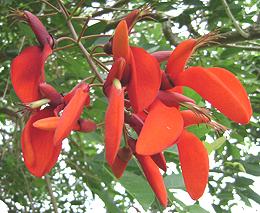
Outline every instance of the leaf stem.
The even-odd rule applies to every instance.
[[[103,83],[104,81],[98,71],[98,70],[89,53],[81,42],[80,40],[78,43],[78,45],[85,57],[91,69],[95,74],[100,82]],[[67,24],[70,31],[74,39],[75,40],[77,41],[78,40],[78,36],[72,23],[70,19],[69,20],[67,14],[66,9],[63,5],[60,0],[57,0],[61,9],[61,10],[63,14],[67,19]]]

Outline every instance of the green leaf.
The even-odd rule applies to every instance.
[[[147,181],[142,177],[130,172],[126,171],[125,172],[123,176],[119,181],[125,188],[128,192],[130,194],[136,199],[137,199],[144,209],[147,210],[150,206],[154,200],[154,194]]]
[[[225,142],[226,140],[224,136],[221,137],[217,139],[213,142],[211,143],[203,142],[208,152],[208,154],[211,154],[211,152],[216,150],[220,148]]]
[[[183,174],[173,174],[166,176],[164,179],[165,184],[168,189],[170,188],[177,189],[185,189],[185,186],[184,181],[182,175]]]
[[[192,213],[209,213],[209,212],[205,210],[205,209],[201,207],[197,204],[190,206],[187,207],[188,212],[187,210],[187,212]]]

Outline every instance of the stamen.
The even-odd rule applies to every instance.
[[[220,35],[218,30],[216,30],[214,31],[209,33],[197,39],[196,45],[195,47],[196,49],[200,47],[205,46],[210,43],[213,43],[218,44],[217,40],[220,38],[224,37]]]
[[[14,18],[15,19],[25,21],[26,21],[27,23],[28,19],[24,12],[18,9],[11,8],[10,11],[10,12],[9,16]]]
[[[211,112],[208,109],[204,108],[201,107],[191,102],[184,102],[182,103],[178,103],[182,106],[190,110],[196,114],[196,115],[202,119],[204,118],[202,117],[206,117],[210,120],[212,120]]]
[[[222,125],[215,121],[211,121],[207,123],[207,125],[215,130],[218,135],[222,135],[223,134],[228,130],[229,130],[228,128],[223,125]]]

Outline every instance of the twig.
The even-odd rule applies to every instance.
[[[129,0],[118,0],[120,1],[116,1],[116,3],[109,8],[106,8],[100,11],[95,12],[92,14],[92,18],[93,17],[101,16],[102,15],[110,12],[113,11],[114,7],[115,8],[117,8],[129,2]],[[112,10],[111,7],[112,8],[113,8]]]
[[[53,194],[51,182],[48,176],[46,174],[45,179],[47,186],[48,192],[51,198],[51,202],[53,207],[53,211],[56,213],[58,213],[58,208],[56,200]]]
[[[42,2],[54,9],[56,11],[60,13],[60,10],[50,3],[48,1],[44,0],[39,0]]]
[[[65,40],[69,40],[76,43],[76,40],[72,39],[74,38],[68,37],[61,37],[57,39],[56,38],[56,43],[55,41],[56,45],[60,42]]]
[[[228,16],[232,21],[234,26],[238,33],[245,38],[248,38],[249,36],[249,34],[244,31],[239,25],[237,21],[232,14],[230,9],[226,1],[227,0],[222,0],[223,5]]]
[[[81,6],[85,0],[80,0],[80,1],[76,6],[70,15],[70,18],[74,15],[78,8],[81,7]]]
[[[94,35],[84,36],[80,39],[88,39],[102,37],[110,37],[113,35],[102,34],[100,35]]]
[[[70,48],[75,46],[75,44],[70,44],[68,45],[67,45],[53,49],[54,53],[55,52],[65,49]]]
[[[85,48],[83,44],[79,41],[78,44],[87,61],[90,66],[91,69],[95,74],[100,82],[103,83],[104,81],[98,71],[96,66],[92,60],[90,55],[88,51]],[[72,35],[74,39],[75,40],[77,41],[78,40],[78,36],[74,28],[70,19],[67,19],[67,24]],[[60,0],[57,0],[64,16],[67,17],[66,10]]]
[[[226,44],[224,45],[220,45],[220,46],[232,48],[237,48],[242,49],[248,51],[260,51],[260,47],[258,46],[256,46],[252,47],[254,46],[250,46],[236,45]]]
[[[180,42],[177,35],[172,32],[171,28],[171,24],[170,20],[167,21],[162,23],[162,28],[164,35],[168,41],[169,41],[171,45],[177,46]]]
[[[80,34],[78,38],[77,43],[81,40],[88,26],[89,20],[90,22],[91,17],[89,15],[88,19],[86,19],[85,23]]]
[[[1,99],[4,100],[7,93],[10,80],[10,75],[9,75],[7,80],[5,88]]]

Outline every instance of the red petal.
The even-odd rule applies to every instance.
[[[81,81],[81,82],[77,84],[73,89],[72,87],[72,90],[64,96],[64,100],[65,104],[68,104],[75,94],[75,93],[77,90],[77,89],[81,88],[85,90],[83,91],[89,91],[89,85],[87,84],[83,81]],[[85,104],[87,106],[88,106],[90,102],[90,98],[87,98]]]
[[[35,101],[41,98],[41,96],[38,89],[39,83],[43,82],[45,78],[44,75],[44,63],[47,58],[52,52],[52,51],[47,44],[42,51],[40,47],[36,46],[29,47],[23,50],[20,55],[19,55],[12,61],[11,68],[11,81],[17,96],[19,97],[21,101],[25,103]]]
[[[119,80],[121,80],[121,79],[123,75],[123,71],[125,70],[126,62],[124,58],[120,58],[116,59],[111,68],[108,75],[103,87],[103,90],[105,94],[108,94],[111,84],[112,86],[113,81],[115,78]]]
[[[126,21],[128,29],[129,34],[134,25],[137,21],[141,12],[139,9],[136,9],[134,10],[125,17],[124,20]]]
[[[75,93],[75,94],[72,98],[68,104],[64,109],[57,126],[54,137],[54,144],[57,145],[61,144],[62,140],[68,136],[73,128],[76,124],[76,123],[79,119],[84,107],[86,101],[89,95],[88,90],[83,88],[78,88]]]
[[[167,168],[166,161],[163,153],[161,152],[159,153],[151,156],[151,157],[155,163],[156,163],[158,167],[162,169],[162,170],[166,172]]]
[[[183,121],[182,117],[180,113],[176,108],[172,107],[168,107],[163,104],[158,100],[154,102],[145,121],[144,125],[138,139],[136,147],[136,153],[143,155],[151,155],[156,154],[162,151],[170,146],[174,143],[181,133],[183,129]]]
[[[38,17],[28,11],[24,11],[24,15],[25,14],[32,29],[37,38],[37,39],[42,46],[45,46],[43,45],[48,44],[51,48],[54,44],[54,43],[53,39],[46,29],[42,23],[38,18]]]
[[[197,115],[197,114],[190,110],[183,110],[185,111],[181,111],[181,114],[183,118],[184,123],[184,127],[187,127],[192,125],[196,125],[202,123],[206,123],[210,121],[207,117],[202,115],[201,113],[201,115]]]
[[[113,38],[113,44],[112,49],[113,55],[115,59],[122,57],[123,58],[127,61],[129,60],[129,49],[128,30],[127,24],[125,20],[121,20],[123,21],[120,21],[116,28]]]
[[[167,200],[168,202],[166,187],[165,187],[163,178],[160,172],[158,167],[151,157],[149,156],[144,156],[140,155],[135,152],[136,148],[136,141],[130,138],[129,137],[128,143],[132,151],[139,162],[144,172],[146,178],[161,204],[165,207],[167,206]]]
[[[109,104],[105,116],[105,140],[106,160],[111,167],[116,157],[120,144],[124,120],[124,90],[122,89],[117,89],[113,83],[110,90],[109,100]]]
[[[167,64],[166,71],[173,80],[175,80],[178,76],[185,68],[186,64],[190,57],[196,45],[197,41],[194,39],[190,39],[186,40],[181,43],[175,48],[170,57]]]
[[[178,148],[181,167],[187,192],[188,192],[192,199],[196,200],[200,198],[204,192],[206,186],[208,181],[209,165],[208,153],[203,144],[195,135],[184,130],[179,139],[179,143],[177,144]]]
[[[239,123],[248,123],[252,114],[252,109],[246,92],[242,85],[236,77],[230,72],[222,68],[210,68],[206,69],[201,67],[190,67],[187,71],[182,73],[176,80],[175,83],[178,85],[187,86],[193,89],[201,95],[205,99],[225,115],[232,120]]]
[[[123,173],[125,170],[130,159],[131,159],[132,155],[131,149],[124,147],[122,148],[120,148],[118,152],[114,162],[111,168],[115,176],[119,179],[123,174]]]
[[[57,161],[59,154],[61,150],[61,146],[54,146],[53,141],[54,131],[47,131],[38,129],[32,126],[35,121],[54,115],[53,114],[52,109],[45,109],[43,110],[32,114],[30,118],[26,124],[24,130],[23,130],[21,139],[23,156],[24,158],[25,164],[29,171],[35,176],[40,177],[44,175],[49,172],[52,167],[54,166]]]
[[[127,89],[130,101],[133,108],[135,112],[141,112],[153,102],[157,95],[160,87],[161,81],[161,73],[159,65],[155,58],[149,54],[141,48],[131,47],[132,52],[131,63],[131,76],[129,84]]]
[[[57,126],[60,119],[59,117],[48,117],[46,118],[40,119],[33,123],[33,126],[36,128],[43,130],[55,130]]]

